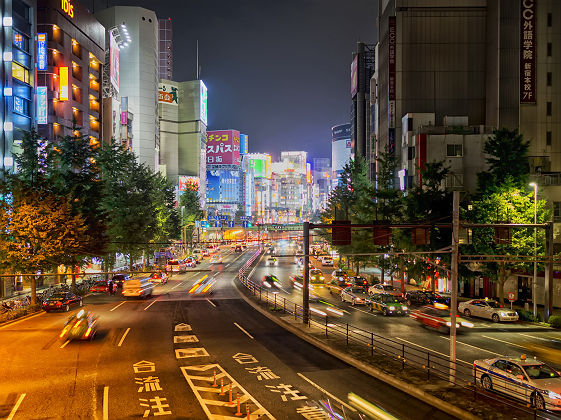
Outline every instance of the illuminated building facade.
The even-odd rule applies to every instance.
[[[51,139],[60,136],[80,134],[90,136],[90,141],[94,144],[100,141],[102,134],[102,97],[101,92],[102,68],[105,61],[105,28],[77,0],[38,0],[37,5],[37,74],[38,130],[41,135]]]
[[[159,35],[158,43],[159,43],[158,57],[159,67],[159,74],[158,78],[161,79],[173,80],[173,46],[172,39],[173,41],[172,21],[170,17],[165,19],[158,19]]]

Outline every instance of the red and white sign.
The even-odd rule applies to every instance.
[[[206,155],[206,164],[229,164],[240,165],[240,132],[236,130],[222,130],[220,131],[211,131],[207,132]]]
[[[509,292],[508,295],[508,299],[511,303],[515,301],[515,293],[513,292]]]

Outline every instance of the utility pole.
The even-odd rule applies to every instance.
[[[552,312],[552,306],[553,276],[553,222],[548,222],[546,230],[546,250],[547,262],[545,266],[544,291],[544,322],[547,322]]]
[[[303,289],[302,293],[303,297],[303,323],[308,325],[309,319],[309,245],[310,247],[309,240],[310,223],[307,221],[303,221],[303,245],[304,257],[303,284]]]
[[[455,383],[456,347],[456,325],[458,302],[457,303],[458,285],[458,264],[459,242],[459,205],[460,191],[453,191],[453,198],[452,225],[452,243],[451,266],[451,282],[450,327],[450,382]]]

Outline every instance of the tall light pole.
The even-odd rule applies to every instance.
[[[533,277],[532,292],[533,310],[533,314],[535,318],[537,315],[537,300],[536,302],[537,294],[537,260],[536,262],[537,256],[537,227],[534,227],[534,258]],[[533,183],[528,184],[534,188],[534,224],[537,224],[537,187],[538,189],[537,183],[531,182]]]

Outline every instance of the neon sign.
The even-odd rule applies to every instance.
[[[74,16],[74,12],[72,2],[71,4],[70,0],[61,0],[61,9],[71,18],[75,17]]]

